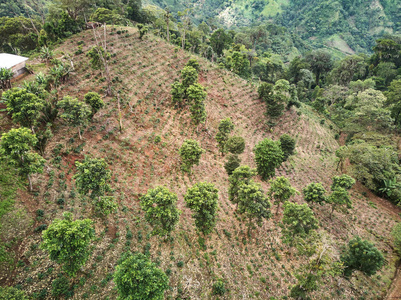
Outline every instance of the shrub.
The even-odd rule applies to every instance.
[[[285,161],[287,160],[289,156],[294,154],[295,146],[296,143],[294,138],[287,134],[282,134],[284,135],[280,136],[280,146],[282,150],[284,155],[283,160]]]
[[[233,136],[228,139],[225,146],[226,146],[227,151],[233,154],[241,154],[244,152],[245,146],[245,142],[244,138],[237,136]]]
[[[284,154],[280,147],[279,143],[267,138],[258,143],[253,150],[255,154],[255,160],[257,167],[258,174],[262,177],[263,180],[266,180],[271,177],[275,176],[275,169],[283,162]]]
[[[219,280],[215,281],[212,287],[212,291],[213,295],[216,295],[223,296],[227,291],[226,287],[225,289],[225,284],[223,280],[221,279],[217,279]]]
[[[119,295],[118,300],[127,299],[134,299],[153,300],[164,299],[164,292],[168,287],[168,278],[166,274],[155,266],[144,254],[138,253],[139,254],[126,253],[119,262],[114,273],[114,281],[116,284]]]
[[[200,156],[205,151],[202,149],[197,141],[189,139],[185,140],[179,151],[180,156],[182,161],[181,165],[181,169],[185,172],[191,173],[191,169],[194,164],[198,165],[200,160]]]
[[[341,257],[341,259],[345,266],[344,273],[346,277],[350,276],[354,270],[358,270],[362,272],[368,276],[374,275],[384,264],[384,258],[382,253],[372,244],[369,241],[363,240],[358,236],[353,239],[349,241],[348,246],[345,252]]]
[[[224,167],[228,175],[231,176],[235,169],[237,169],[240,165],[241,159],[236,155],[235,154],[231,154],[227,157],[227,161],[224,166]]]

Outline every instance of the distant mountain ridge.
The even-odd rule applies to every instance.
[[[181,0],[150,0],[149,2],[164,8],[168,8],[174,12],[187,8],[193,8],[192,17],[194,23],[214,20],[228,28],[247,26],[268,21],[284,26],[304,39],[308,39],[312,45],[322,43],[346,53],[363,52],[370,52],[375,40],[385,34],[399,34],[401,30],[401,1],[397,0],[253,0],[249,1],[241,0],[207,0],[197,1],[191,0],[187,1]]]

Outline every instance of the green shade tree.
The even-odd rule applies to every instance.
[[[181,159],[181,169],[185,172],[191,173],[191,169],[193,165],[199,165],[200,159],[201,156],[204,151],[200,146],[198,142],[194,140],[188,139],[186,139],[179,150],[179,152]]]
[[[393,80],[389,86],[388,91],[383,93],[387,99],[386,104],[390,106],[391,112],[391,117],[395,119],[394,120],[395,124],[399,127],[401,124],[401,79],[397,79],[399,80]]]
[[[117,299],[121,300],[125,299],[140,300],[160,300],[164,299],[164,292],[167,290],[169,281],[167,275],[161,270],[144,255],[140,253],[134,254],[130,253],[126,253],[119,262],[113,276],[119,294]]]
[[[288,179],[289,178],[283,177],[285,176],[281,176],[276,178],[269,181],[270,185],[269,194],[270,197],[275,200],[274,203],[277,204],[276,212],[276,216],[278,214],[281,202],[282,203],[283,203],[297,193],[298,193],[296,189],[292,187]]]
[[[336,187],[332,192],[327,199],[327,203],[331,204],[332,208],[330,215],[331,220],[334,210],[345,205],[348,207],[351,207],[352,203],[347,190],[343,188],[339,187]]]
[[[187,192],[184,197],[186,204],[193,212],[193,217],[195,220],[195,225],[199,231],[206,235],[211,233],[216,224],[216,220],[218,205],[218,191],[213,184],[205,182],[200,182],[189,188]]]
[[[306,203],[301,205],[287,201],[284,204],[284,210],[282,222],[283,224],[283,241],[291,244],[294,240],[294,236],[305,237],[309,235],[311,231],[318,228],[318,221],[315,217],[313,212]]]
[[[259,142],[255,147],[253,151],[255,155],[255,160],[257,167],[258,174],[262,177],[263,180],[266,180],[271,177],[275,176],[275,169],[280,166],[283,161],[284,155],[279,143],[267,138]]]
[[[191,66],[186,66],[181,70],[181,74],[180,77],[182,81],[182,85],[185,90],[189,88],[192,84],[193,85],[198,82],[198,73],[196,69]]]
[[[44,230],[42,234],[43,242],[40,247],[50,254],[50,259],[60,264],[65,272],[70,276],[75,277],[80,268],[84,266],[92,251],[89,245],[95,236],[93,225],[93,223],[90,219],[86,219],[73,221],[73,217],[71,213],[67,212],[63,214],[64,219],[56,219],[49,225],[48,229]]]
[[[233,136],[229,138],[228,139],[225,146],[228,152],[232,153],[233,154],[241,154],[244,152],[245,148],[245,141],[243,137],[237,136]]]
[[[287,134],[284,134],[280,136],[280,146],[283,152],[284,158],[283,158],[285,162],[288,158],[288,157],[294,154],[295,147],[296,143],[294,138]]]
[[[338,188],[342,188],[348,190],[352,188],[352,187],[355,183],[355,179],[350,176],[346,174],[342,174],[341,176],[334,176],[332,179],[333,183],[332,184],[331,189],[334,190]]]
[[[270,210],[271,205],[267,197],[265,196],[260,184],[254,182],[251,180],[247,183],[241,184],[238,191],[238,212],[245,215],[248,219],[248,233],[253,224],[252,220],[256,220],[256,225],[261,226],[264,219],[269,219],[271,215]]]
[[[358,270],[362,272],[368,276],[374,275],[384,264],[385,260],[383,254],[371,243],[369,241],[363,240],[358,236],[349,241],[348,246],[343,255],[341,255],[341,261],[345,264],[344,275],[347,277],[351,276],[351,275],[354,270]]]
[[[226,33],[224,29],[220,28],[213,32],[213,33],[210,38],[210,44],[213,49],[213,51],[219,56],[223,55],[223,50],[228,48],[231,43],[232,43],[232,39],[230,35]]]
[[[90,106],[92,111],[90,115],[91,120],[95,114],[101,109],[104,107],[104,103],[99,94],[95,92],[88,92],[88,93],[84,95],[84,102]]]
[[[234,124],[232,123],[231,118],[228,117],[220,121],[218,128],[218,132],[215,137],[218,144],[219,149],[222,154],[226,153],[227,151],[225,146],[230,134],[234,128]]]
[[[256,169],[251,169],[249,166],[245,165],[239,167],[235,169],[231,175],[229,177],[229,188],[228,192],[230,201],[238,206],[239,198],[239,191],[240,187],[244,184],[249,184],[251,178],[257,174]]]
[[[102,158],[90,158],[89,156],[85,156],[84,160],[82,162],[76,161],[75,166],[76,164],[77,172],[73,177],[76,181],[77,190],[81,194],[86,195],[90,194],[91,199],[99,198],[107,193],[111,191],[110,183],[111,179],[111,172],[108,168],[106,161]]]
[[[333,66],[333,62],[332,57],[330,53],[324,50],[319,49],[313,51],[306,55],[305,59],[308,64],[309,62],[310,68],[310,69],[314,74],[316,78],[316,85],[319,86],[320,81],[321,77],[327,73],[331,70]]]
[[[207,94],[204,87],[198,83],[194,83],[194,84],[188,87],[186,91],[187,95],[187,98],[190,105],[191,118],[194,123],[198,125],[200,123],[204,123],[206,120],[206,113],[204,101],[205,101]]]
[[[240,166],[241,160],[238,156],[239,155],[231,154],[229,155],[228,155],[226,163],[225,162],[224,167],[228,175],[231,176],[235,169],[236,169]]]
[[[169,235],[174,229],[178,222],[181,211],[177,209],[177,195],[169,191],[166,187],[159,186],[148,190],[147,194],[142,197],[140,203],[141,208],[145,211],[145,218],[153,227],[152,234],[162,236]]]
[[[321,183],[316,183],[312,182],[302,190],[304,197],[305,201],[314,203],[318,203],[322,206],[327,200],[326,194],[326,190],[325,189]]]
[[[11,129],[9,132],[3,133],[0,142],[0,156],[5,159],[11,165],[17,168],[20,174],[27,177],[29,184],[29,190],[32,191],[32,183],[31,174],[38,173],[42,173],[45,162],[45,159],[38,154],[32,151],[32,149],[37,143],[36,135],[32,134],[28,128],[21,127],[17,129]]]
[[[73,126],[78,128],[79,138],[82,139],[81,133],[81,129],[84,125],[88,124],[89,118],[91,114],[91,110],[89,106],[85,103],[73,98],[69,96],[65,96],[62,100],[58,102],[58,107],[62,109],[63,111],[60,117],[68,122]]]
[[[12,115],[13,120],[21,124],[21,126],[31,128],[32,132],[35,134],[34,127],[38,122],[43,110],[45,105],[45,101],[34,94],[29,92],[26,89],[14,88],[3,93],[3,98],[7,107],[7,112]]]

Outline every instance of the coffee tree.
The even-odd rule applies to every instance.
[[[118,294],[117,299],[121,300],[125,299],[140,300],[160,300],[164,299],[164,293],[168,288],[168,283],[169,281],[167,275],[153,263],[144,254],[140,253],[134,254],[126,252],[117,264],[113,277],[117,288]]]
[[[288,179],[282,176],[276,178],[269,181],[270,185],[269,194],[272,199],[274,199],[274,203],[277,204],[276,212],[276,216],[278,214],[280,206],[280,204],[285,202],[286,201],[291,197],[297,193],[298,193],[296,189],[292,187]]]
[[[253,151],[255,155],[255,160],[257,167],[258,174],[262,177],[263,180],[266,180],[271,177],[275,176],[275,169],[280,166],[283,161],[284,156],[283,152],[280,147],[279,143],[267,138],[258,143],[255,147]]]
[[[253,228],[253,219],[259,227],[262,225],[263,219],[269,219],[271,215],[270,210],[271,205],[267,197],[265,196],[260,184],[253,182],[255,181],[250,180],[250,182],[245,184],[241,185],[238,192],[238,212],[245,215],[249,219],[248,228],[248,232],[252,226]]]
[[[104,103],[99,94],[95,92],[88,92],[88,93],[84,95],[84,102],[90,106],[92,111],[90,115],[91,120],[95,114],[102,108],[104,107]]]
[[[146,195],[141,198],[140,204],[141,208],[145,211],[145,218],[153,227],[152,235],[156,235],[163,236],[170,234],[174,229],[179,220],[179,217],[181,213],[177,208],[177,195],[169,191],[166,187],[159,186],[153,189],[149,189]]]
[[[314,203],[318,203],[322,206],[327,200],[326,194],[326,190],[325,189],[321,183],[314,183],[312,182],[306,187],[302,190],[302,192],[304,196],[305,201]]]
[[[29,182],[29,190],[32,191],[32,182],[31,175],[35,173],[42,173],[45,162],[45,159],[31,149],[37,144],[36,135],[32,134],[28,128],[21,127],[17,129],[11,129],[9,132],[3,133],[0,142],[0,157],[4,158],[8,163],[16,168],[22,176],[26,176]]]
[[[200,182],[189,188],[187,192],[184,197],[187,207],[193,211],[193,215],[192,215],[195,220],[195,225],[199,231],[206,235],[212,231],[215,226],[218,206],[218,191],[213,184],[205,182]]]
[[[91,110],[89,106],[85,103],[73,98],[69,96],[65,96],[62,100],[58,102],[58,107],[62,109],[63,111],[60,117],[70,123],[74,127],[78,127],[79,138],[82,139],[81,133],[81,129],[84,125],[88,124],[89,118],[91,114]]]
[[[241,166],[235,169],[231,175],[229,177],[229,188],[228,192],[229,196],[229,200],[234,204],[238,205],[239,201],[239,190],[243,184],[249,184],[253,176],[255,176],[257,173],[255,169],[251,169],[250,167],[245,165],[246,166]]]
[[[234,128],[234,124],[232,123],[231,118],[228,117],[220,121],[218,128],[218,132],[215,137],[218,144],[219,149],[222,154],[226,153],[227,151],[225,146],[230,134]]]
[[[341,257],[341,261],[343,262],[345,267],[344,271],[344,275],[347,277],[351,276],[351,275],[354,270],[358,270],[362,272],[368,276],[374,275],[384,264],[385,260],[383,254],[372,244],[369,241],[363,240],[358,236],[349,241],[348,246],[345,252]]]
[[[226,146],[227,151],[233,154],[241,154],[244,152],[245,146],[245,141],[243,137],[238,136],[234,136],[229,138],[228,139],[225,146]]]
[[[197,165],[199,164],[201,155],[204,151],[200,146],[198,142],[194,140],[188,139],[184,141],[184,142],[179,150],[179,152],[181,159],[181,169],[185,172],[191,173],[191,169],[193,165]]]
[[[75,277],[80,268],[84,266],[86,262],[89,258],[91,253],[90,243],[94,239],[95,235],[92,221],[90,219],[86,219],[73,221],[73,217],[71,213],[64,213],[63,215],[64,219],[56,219],[49,225],[48,229],[44,230],[42,234],[43,240],[41,248],[50,254],[50,259],[60,264],[65,272],[70,276]]]

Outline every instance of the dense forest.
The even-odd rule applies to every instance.
[[[28,56],[25,75],[15,77],[11,69],[0,69],[0,299],[244,299],[382,299],[400,296],[398,270],[401,253],[401,47],[400,24],[401,4],[394,0],[376,1],[206,1],[202,2],[119,0],[0,1],[0,52]]]

